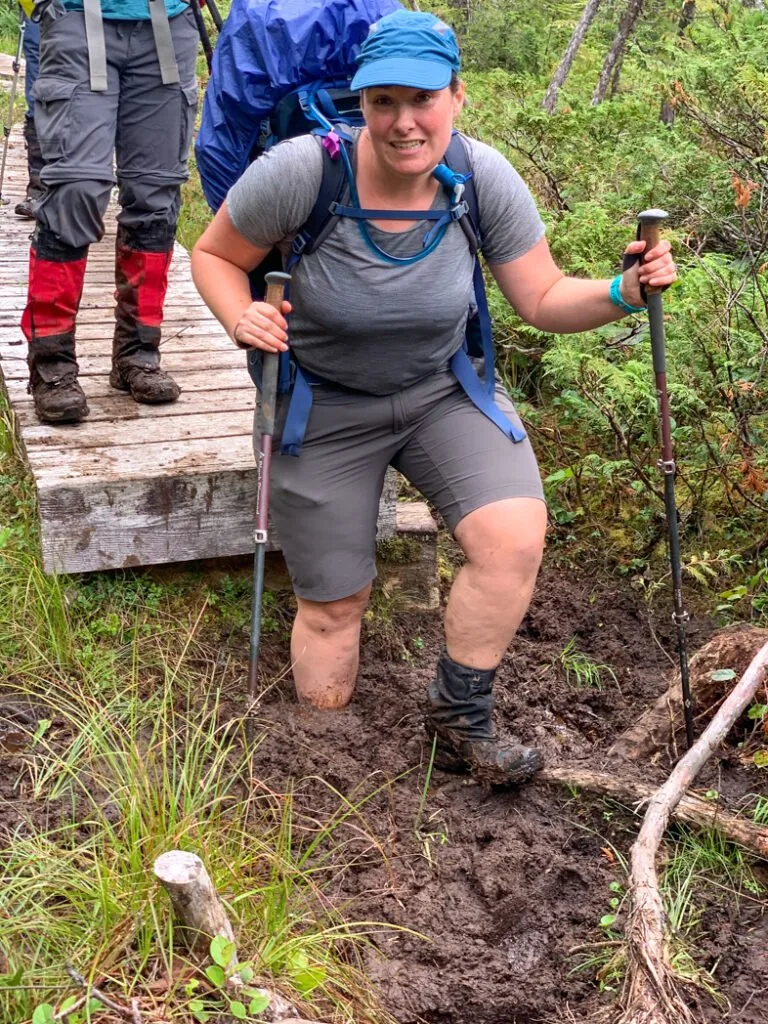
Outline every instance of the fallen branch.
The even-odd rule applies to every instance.
[[[753,658],[741,679],[723,703],[702,735],[676,766],[663,786],[652,795],[640,833],[632,848],[629,892],[630,912],[626,936],[628,948],[628,972],[622,999],[624,1008],[618,1024],[691,1024],[696,1018],[680,994],[677,977],[671,967],[667,943],[666,922],[656,869],[656,856],[670,817],[695,777],[751,701],[768,674],[768,642]]]
[[[86,978],[67,963],[66,971],[77,985],[86,990],[87,995],[97,1000],[105,1006],[129,1020],[134,1024],[141,1024],[141,1018],[138,1008],[138,1002],[134,998],[130,1007],[114,1000],[94,985],[89,984]],[[67,1010],[68,1015],[74,1011],[74,1006]]]
[[[694,795],[684,795],[670,813],[676,820],[706,829],[715,829],[726,838],[763,858],[768,859],[768,828],[760,826],[721,807],[718,803],[709,801]],[[608,796],[633,807],[636,814],[651,798],[656,790],[652,785],[622,778],[617,775],[567,767],[542,768],[536,780],[553,782],[583,789]]]

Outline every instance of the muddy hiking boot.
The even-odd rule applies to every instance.
[[[497,670],[478,670],[457,664],[444,651],[438,662],[436,675],[427,690],[428,704],[426,726],[429,737],[436,737],[435,765],[449,771],[471,771],[479,781],[488,784],[517,784],[528,780],[543,766],[543,759],[536,749],[523,745],[511,736],[495,732],[492,723],[493,698],[492,685]]]
[[[155,224],[139,229],[130,229],[120,224],[117,235],[115,273],[117,306],[110,385],[117,389],[129,392],[136,402],[148,404],[161,404],[176,401],[181,390],[169,374],[160,368],[160,343],[163,308],[172,253],[175,225]]]
[[[84,419],[89,413],[86,397],[77,379],[77,367],[58,363],[38,363],[30,369],[30,380],[28,389],[33,398],[36,414],[42,422],[53,424],[76,423]]]
[[[66,245],[48,230],[38,225],[30,251],[29,278],[27,302],[20,325],[29,345],[27,358],[30,374],[28,389],[33,398],[37,416],[42,422],[54,424],[79,422],[88,414],[86,398],[77,380],[78,367],[75,352],[75,321],[81,298],[87,259],[87,247],[74,248]]]

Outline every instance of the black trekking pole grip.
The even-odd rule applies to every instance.
[[[685,629],[689,616],[684,607],[682,592],[682,567],[679,538],[678,517],[675,493],[675,476],[676,470],[671,431],[671,419],[666,374],[665,328],[661,288],[646,286],[646,295],[661,437],[661,457],[658,464],[664,478],[664,497],[674,604],[673,620],[676,624],[687,750],[694,743],[692,703],[690,689]],[[660,239],[660,227],[668,215],[664,210],[650,209],[638,214],[639,227],[638,238],[646,242],[645,253],[655,247]]]

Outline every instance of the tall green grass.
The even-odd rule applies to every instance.
[[[359,944],[384,926],[370,922],[346,923],[325,894],[325,885],[356,858],[377,851],[377,841],[365,824],[359,804],[344,800],[325,821],[303,813],[294,793],[274,793],[253,774],[253,750],[244,747],[242,721],[226,718],[215,690],[205,696],[170,664],[163,683],[147,691],[140,672],[117,687],[93,692],[73,679],[44,689],[25,681],[7,683],[6,697],[37,709],[38,725],[29,729],[22,770],[29,814],[6,841],[0,890],[1,950],[14,983],[33,987],[0,988],[0,1020],[29,1021],[37,1005],[67,995],[67,963],[119,998],[137,997],[143,1007],[161,1010],[168,1019],[188,1020],[188,994],[182,982],[194,975],[194,965],[179,975],[185,952],[175,941],[168,900],[151,875],[154,858],[172,848],[193,851],[203,860],[236,928],[239,960],[251,963],[259,981],[302,1006],[308,999],[340,1020],[384,1020],[357,964]],[[159,996],[157,982],[172,979]]]

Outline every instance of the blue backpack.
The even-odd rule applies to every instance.
[[[354,58],[371,22],[401,5],[390,0],[323,0],[310,16],[303,0],[235,0],[214,52],[212,76],[206,90],[201,126],[196,145],[197,163],[208,203],[216,210],[247,165],[280,140],[311,133],[322,138],[323,172],[318,196],[307,220],[296,236],[284,268],[280,252],[274,248],[250,276],[251,292],[255,299],[264,297],[264,277],[270,270],[293,270],[303,257],[316,251],[334,227],[340,215],[357,219],[364,241],[384,260],[404,266],[424,258],[438,246],[451,220],[459,221],[475,259],[473,283],[475,302],[468,319],[464,344],[449,362],[451,370],[472,402],[514,442],[527,436],[505,416],[494,402],[494,357],[490,318],[479,257],[481,244],[479,211],[467,148],[460,134],[454,133],[442,162],[433,172],[449,196],[449,210],[408,211],[406,219],[432,221],[421,252],[409,258],[396,258],[377,247],[366,230],[367,219],[404,219],[403,212],[360,209],[352,168],[353,137],[349,129],[363,124],[358,95],[349,88],[356,69]],[[278,393],[290,395],[280,448],[282,454],[299,455],[312,406],[312,385],[330,383],[302,368],[290,352],[280,354]],[[273,90],[245,88],[248,67],[244,67],[242,14],[251,18],[252,38],[261,40],[258,58],[259,70],[277,77]],[[261,386],[263,354],[253,349],[247,353],[248,370],[257,388]],[[245,96],[252,116],[254,103],[272,102],[256,125],[234,101],[237,96]],[[347,36],[329,35],[329,17],[351,16]],[[335,57],[317,41],[340,40]],[[485,381],[481,381],[472,362],[475,357],[483,360]],[[282,53],[272,53],[277,25],[281,33]],[[293,29],[297,33],[286,57],[285,33]],[[281,91],[281,84],[298,79],[299,86]],[[342,202],[348,194],[352,205]],[[292,12],[295,24],[286,20]],[[290,56],[300,63],[292,66]]]

